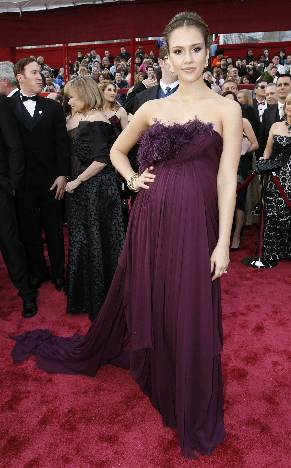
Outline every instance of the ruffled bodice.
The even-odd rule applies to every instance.
[[[217,154],[221,154],[222,137],[214,129],[212,123],[206,123],[196,118],[183,124],[176,123],[168,125],[157,120],[149,128],[143,135],[140,141],[139,149],[137,158],[141,171],[153,164],[176,160],[180,161],[197,156],[204,148],[206,144],[213,140],[217,143]],[[181,151],[182,147],[194,142],[190,152]]]

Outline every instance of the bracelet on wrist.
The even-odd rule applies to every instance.
[[[137,190],[135,183],[139,176],[139,174],[137,173],[135,173],[127,179],[127,185],[129,189],[135,192],[138,192],[139,190],[138,188]]]
[[[85,182],[80,178],[82,177],[78,176],[77,175],[77,179],[75,180],[77,180],[81,183]]]

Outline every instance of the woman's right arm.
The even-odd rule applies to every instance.
[[[150,115],[152,115],[152,106],[150,102],[146,102],[133,116],[130,122],[117,139],[111,149],[110,158],[113,165],[122,176],[127,180],[136,175],[128,159],[127,155],[130,150],[138,141],[149,126],[151,120]],[[148,168],[135,180],[135,187],[138,191],[141,187],[147,189],[150,187],[146,184],[154,181],[155,176],[149,172],[154,168]]]
[[[266,160],[270,158],[272,152],[273,144],[274,127],[276,127],[276,123],[272,125],[270,129],[268,138],[267,142],[263,155],[262,159],[266,159]]]

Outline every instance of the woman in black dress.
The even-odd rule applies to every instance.
[[[291,259],[291,93],[288,94],[284,106],[285,117],[283,121],[274,123],[271,128],[263,159],[276,158],[282,160],[282,167],[266,176],[265,200],[264,219],[265,225],[264,229],[263,248],[263,262],[264,266],[270,268],[276,266],[279,260],[287,259]]]
[[[68,223],[69,231],[69,250],[67,284],[68,295],[67,308],[69,313],[88,312],[91,320],[95,319],[105,298],[117,265],[117,261],[122,247],[124,235],[121,202],[117,186],[115,171],[110,163],[109,156],[110,148],[115,138],[115,132],[101,110],[103,105],[103,98],[94,80],[89,77],[76,77],[65,86],[65,92],[68,96],[72,113],[67,122],[67,127],[72,143],[73,180],[67,183],[66,190],[70,195]]]

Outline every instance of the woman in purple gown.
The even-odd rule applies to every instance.
[[[52,336],[47,330],[35,330],[16,339],[13,357],[15,361],[21,361],[32,354],[36,356],[38,366],[48,372],[81,373],[94,376],[101,365],[108,363],[129,366],[133,377],[160,413],[166,425],[176,428],[183,453],[192,458],[196,451],[208,455],[224,438],[223,411],[223,394],[220,357],[222,342],[219,277],[227,270],[229,259],[229,243],[235,203],[236,177],[241,145],[242,121],[239,105],[214,93],[204,84],[202,76],[208,57],[208,28],[198,15],[191,13],[180,13],[174,17],[165,29],[165,37],[168,45],[170,66],[178,75],[180,83],[178,91],[165,99],[149,101],[142,106],[110,150],[112,163],[127,181],[130,188],[139,192],[132,211],[125,243],[111,287],[97,318],[86,335],[64,338]],[[126,155],[130,149],[140,139],[139,159],[141,174],[135,174]]]

